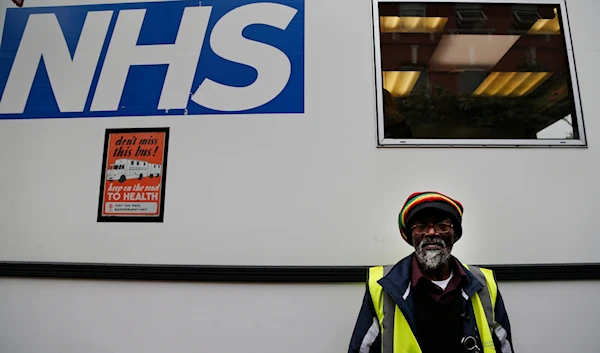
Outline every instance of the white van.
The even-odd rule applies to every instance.
[[[161,165],[139,160],[127,159],[117,159],[113,165],[112,163],[107,171],[107,180],[111,181],[118,180],[119,182],[123,182],[128,179],[132,179],[136,178],[140,180],[144,177],[148,177],[152,178],[160,175],[161,169]]]

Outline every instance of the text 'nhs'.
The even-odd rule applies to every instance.
[[[278,2],[255,2],[244,0],[215,0],[211,1],[165,1],[6,9],[0,48],[0,119],[176,115],[274,113],[303,113],[304,106],[304,0],[285,0]]]

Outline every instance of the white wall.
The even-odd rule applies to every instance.
[[[0,284],[2,299],[0,313],[0,352],[7,353],[135,353],[259,352],[263,353],[298,352],[330,353],[346,351],[363,293],[363,284],[309,285],[265,285],[88,281],[1,279]],[[597,334],[597,318],[600,314],[596,299],[600,294],[600,282],[569,282],[559,283],[531,282],[527,283],[499,283],[513,327],[515,353],[529,353],[596,352],[600,346],[600,338]]]
[[[446,148],[423,149],[407,148],[377,149],[376,142],[371,12],[370,1],[306,0],[305,47],[305,115],[237,115],[0,121],[0,160],[11,166],[11,172],[1,174],[0,224],[2,260],[265,265],[366,265],[391,262],[408,251],[399,236],[396,223],[397,213],[408,194],[416,190],[438,189],[465,203],[464,238],[455,250],[464,261],[474,263],[539,263],[599,261],[595,250],[597,226],[593,211],[600,208],[596,162],[600,159],[597,87],[600,44],[591,37],[600,3],[589,0],[568,0],[568,7],[589,148],[582,149]],[[164,224],[105,224],[96,222],[104,128],[166,126],[171,128],[165,216]],[[70,174],[75,165],[80,175]]]

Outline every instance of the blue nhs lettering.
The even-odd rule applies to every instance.
[[[302,113],[304,109],[304,0],[279,0],[264,2],[233,0],[190,1],[186,0],[27,8],[11,8],[6,11],[0,47],[0,119],[220,114],[281,113]]]

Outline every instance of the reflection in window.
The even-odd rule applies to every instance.
[[[559,120],[546,128],[537,133],[537,139],[573,139],[572,117],[570,115],[560,120]]]
[[[424,4],[387,2],[378,4],[381,81],[382,86],[383,136],[387,139],[400,139],[410,143],[410,139],[455,139],[522,140],[551,139],[584,140],[580,133],[581,115],[571,73],[559,5],[540,5],[484,3],[432,3]]]

